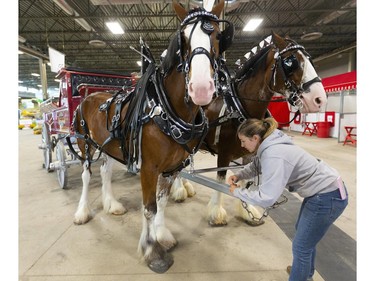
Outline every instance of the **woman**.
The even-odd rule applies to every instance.
[[[292,267],[288,266],[287,270],[290,275],[289,281],[302,281],[311,280],[314,273],[314,262],[317,244],[322,238],[333,223],[342,213],[348,204],[347,191],[338,172],[324,162],[314,157],[293,143],[290,137],[277,129],[278,124],[272,117],[264,120],[252,119],[246,120],[238,129],[237,134],[242,146],[251,153],[256,153],[255,160],[233,175],[228,178],[230,189],[234,196],[248,203],[266,208],[274,204],[283,192],[286,186],[290,192],[295,192],[304,198],[296,224],[296,232],[292,246],[293,260]],[[257,190],[249,190],[245,188],[239,188],[236,183],[241,180],[252,178],[261,173],[262,181]]]

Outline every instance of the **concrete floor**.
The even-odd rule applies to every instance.
[[[127,174],[122,164],[116,164],[113,176],[113,187],[116,197],[127,207],[128,212],[121,216],[108,215],[102,211],[101,200],[101,182],[98,162],[94,167],[89,196],[95,216],[89,223],[79,226],[73,224],[73,216],[76,210],[81,191],[81,166],[73,166],[68,169],[69,189],[64,190],[59,187],[55,172],[48,173],[42,167],[43,160],[42,151],[37,148],[42,136],[33,134],[31,130],[23,129],[19,133],[19,281],[71,281],[164,280],[192,280],[272,281],[287,280],[286,266],[291,264],[291,240],[273,219],[271,215],[279,210],[273,210],[263,226],[251,227],[236,219],[235,204],[237,200],[225,195],[225,205],[228,215],[228,226],[220,228],[213,228],[208,225],[205,216],[206,206],[213,190],[194,183],[196,195],[179,204],[170,201],[166,210],[166,223],[179,243],[173,252],[174,264],[165,274],[156,274],[138,260],[137,249],[138,241],[141,231],[141,197],[139,176]],[[314,155],[326,161],[340,172],[348,188],[350,198],[348,207],[335,225],[349,237],[356,241],[356,148],[337,143],[337,139],[302,136],[301,133],[288,132],[298,144]],[[195,158],[195,168],[215,167],[216,158],[208,154],[198,153]],[[318,268],[313,280],[337,281],[322,278]],[[214,172],[205,175],[215,178]],[[356,255],[355,250],[348,254]],[[331,270],[336,271],[334,265]]]

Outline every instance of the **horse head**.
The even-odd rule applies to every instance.
[[[181,22],[178,39],[179,47],[178,53],[180,58],[179,70],[185,73],[186,88],[188,89],[188,94],[192,100],[197,105],[207,105],[211,100],[216,90],[217,76],[219,60],[219,55],[223,50],[223,46],[229,45],[228,42],[219,42],[222,36],[219,25],[220,22],[229,22],[218,19],[224,6],[224,0],[222,0],[209,12],[202,8],[195,8],[188,11],[180,5],[174,1],[173,6],[176,13]]]
[[[323,87],[321,80],[317,74],[309,54],[305,51],[304,47],[287,37],[283,38],[275,33],[272,33],[272,40],[275,50],[274,57],[275,61],[273,75],[276,78],[271,78],[271,79],[279,80],[281,88],[273,89],[274,91],[284,93],[288,98],[289,103],[293,106],[296,106],[303,113],[307,113],[318,112],[325,108],[327,101],[327,95]],[[278,81],[273,81],[274,85]]]

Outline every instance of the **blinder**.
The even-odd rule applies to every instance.
[[[234,37],[234,33],[235,29],[233,23],[232,23],[228,21],[224,21],[227,25],[227,27],[222,31],[221,36],[219,43],[219,53],[221,54],[225,51],[232,45]]]
[[[201,24],[201,30],[208,35],[209,35],[214,31],[214,27],[213,26],[209,21],[203,20]]]
[[[296,69],[298,69],[299,65],[299,63],[295,55],[293,54],[288,57],[283,59],[282,64],[282,68],[284,69],[286,76],[291,76]]]
[[[223,20],[217,20],[217,22],[223,22],[228,26],[218,35],[220,36],[219,47],[219,53],[221,54],[228,49],[231,45],[233,41],[234,37],[234,31],[235,31],[233,23]],[[210,35],[214,30],[214,28],[212,24],[207,20],[203,20],[201,26],[202,31],[208,35]]]

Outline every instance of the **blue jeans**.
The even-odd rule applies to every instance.
[[[314,263],[316,252],[316,246],[336,219],[342,214],[348,203],[348,196],[343,200],[338,189],[334,191],[315,195],[304,199],[300,211],[296,226],[296,233],[292,245],[293,260],[292,269],[290,274],[289,281],[305,281],[313,276],[315,268]]]

